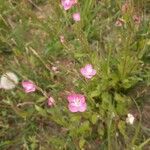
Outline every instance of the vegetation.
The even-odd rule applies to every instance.
[[[149,117],[148,112],[150,108],[149,98],[150,82],[150,42],[149,13],[150,7],[149,0],[132,0],[128,1],[120,0],[80,0],[67,10],[64,10],[62,3],[58,0],[0,0],[0,77],[7,72],[12,72],[17,75],[19,82],[14,89],[7,90],[1,86],[0,93],[0,150],[88,150],[117,150],[124,149],[147,150],[150,143]],[[81,94],[85,99],[86,104],[84,111],[73,112],[68,107],[68,103],[71,104],[67,98],[72,94]],[[96,73],[89,78],[80,71],[88,64],[91,64]],[[80,19],[76,20],[71,16],[79,11]],[[132,114],[133,118],[133,122],[127,121],[128,114]],[[31,81],[32,90],[27,89]]]

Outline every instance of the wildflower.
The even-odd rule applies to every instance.
[[[122,19],[120,18],[116,21],[115,26],[120,27],[124,25],[125,21]]]
[[[90,79],[91,78],[95,75],[96,75],[96,70],[92,68],[92,65],[91,64],[87,64],[85,67],[80,69],[81,74],[86,78]]]
[[[86,104],[84,95],[73,93],[74,94],[70,94],[67,98],[68,102],[69,102],[68,107],[71,112],[83,112],[87,109],[87,105]]]
[[[61,0],[61,4],[65,10],[67,10],[74,6],[77,2],[77,0]]]
[[[139,25],[141,22],[141,17],[137,15],[134,15],[133,18],[133,22],[134,20],[135,24]]]
[[[121,11],[123,12],[121,13],[126,13],[128,11],[129,7],[129,6],[128,2],[125,2],[122,6]]]
[[[53,97],[49,97],[48,100],[48,106],[53,106],[55,103],[55,101]]]
[[[126,123],[133,125],[131,124],[133,124],[135,119],[133,115],[129,113],[127,116],[128,116],[126,119]]]
[[[22,81],[22,85],[26,93],[34,92],[36,89],[36,85],[31,81]]]
[[[0,88],[7,90],[9,90],[15,88],[19,81],[18,82],[18,77],[16,76],[17,75],[12,72],[7,72],[1,76],[0,81]]]
[[[60,42],[63,43],[65,42],[65,40],[64,36],[61,35],[60,38]]]
[[[80,22],[80,13],[78,12],[76,13],[74,13],[73,16],[73,20],[78,22],[79,20]]]
[[[52,71],[57,74],[58,73],[59,73],[58,67],[54,66],[52,66]]]

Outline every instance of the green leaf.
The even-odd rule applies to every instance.
[[[36,105],[35,104],[35,108],[39,113],[39,114],[43,116],[47,116],[46,110],[45,110],[42,108]]]
[[[124,121],[120,121],[118,124],[118,128],[120,132],[124,137],[126,140],[128,137],[126,134],[126,126]]]
[[[74,56],[76,58],[78,58],[85,57],[85,53],[75,53]]]
[[[100,136],[103,137],[104,133],[105,135],[105,130],[103,125],[101,124],[99,124],[98,127],[97,131]]]
[[[96,124],[96,123],[98,120],[98,115],[97,114],[93,114],[91,118],[92,123],[95,124]]]
[[[116,112],[121,115],[123,115],[127,113],[128,104],[129,102],[129,98],[124,96],[119,95],[121,94],[115,93],[115,97],[114,98],[117,103],[116,104]]]
[[[90,125],[89,121],[86,121],[80,124],[82,125],[80,126],[78,132],[82,135],[85,133],[87,133],[87,131],[90,131]]]
[[[81,116],[77,115],[75,116],[71,116],[71,122],[79,122],[81,118]]]
[[[40,103],[45,101],[45,97],[40,97],[37,101],[37,103]]]
[[[90,96],[91,98],[96,97],[98,97],[100,94],[101,93],[97,90],[90,92]]]
[[[80,149],[83,149],[84,146],[86,141],[84,138],[81,138],[79,142],[79,145]]]

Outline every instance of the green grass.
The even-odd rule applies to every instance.
[[[132,9],[126,14],[122,14],[121,8],[124,3],[124,0],[79,0],[77,5],[68,11],[64,11],[60,4],[60,0],[34,0],[18,1],[10,0],[0,0],[0,76],[7,71],[16,72],[20,82],[16,88],[12,90],[8,90],[0,89],[0,149],[5,150],[19,150],[23,149],[28,150],[80,150],[108,150],[133,149],[142,150],[145,146],[149,144],[149,125],[143,122],[144,117],[143,112],[144,105],[149,105],[147,98],[150,84],[150,68],[149,11],[150,5],[148,0],[132,0],[130,4]],[[80,113],[70,113],[67,107],[67,94],[73,91],[84,94],[86,98],[88,107],[87,111]],[[85,80],[80,73],[80,68],[89,63],[91,63],[97,71],[97,75],[92,80]],[[33,80],[39,88],[36,92],[27,94],[23,90],[21,83],[22,80]],[[128,112],[132,112],[136,118],[134,125],[128,125],[125,121]],[[81,21],[76,23],[72,19],[72,13],[78,11],[81,13]],[[135,24],[132,18],[134,14],[138,14],[142,16],[142,20],[139,26]],[[47,107],[47,98],[53,96],[57,104],[53,107]],[[126,22],[123,27],[116,27],[115,23],[118,18],[123,18]],[[66,41],[62,44],[59,38],[63,34]],[[52,69],[53,66],[58,67],[59,72],[55,73]]]

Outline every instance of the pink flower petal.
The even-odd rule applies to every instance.
[[[73,16],[73,20],[77,22],[80,21],[80,13],[74,13]]]
[[[49,97],[48,100],[48,106],[53,106],[55,103],[55,101],[53,97]]]
[[[121,9],[122,13],[126,13],[128,11],[129,7],[129,6],[128,2],[125,2],[125,4],[123,4]]]
[[[88,64],[84,67],[87,69],[92,69],[92,65],[90,64]]]
[[[79,113],[80,112],[84,112],[87,108],[87,104],[85,103],[83,103],[81,107],[78,108]]]
[[[90,79],[94,76],[91,75],[83,75],[88,79]]]
[[[96,75],[96,70],[92,68],[92,65],[91,64],[87,64],[85,67],[80,69],[80,72],[85,78],[90,79],[95,75]]]
[[[71,112],[78,112],[78,107],[74,106],[71,104],[69,104],[68,107]]]
[[[75,94],[72,94],[67,97],[68,102],[71,102],[69,103],[73,102],[76,97]]]
[[[81,103],[84,103],[85,101],[85,97],[83,95],[79,94],[78,93],[77,98],[80,99]]]
[[[82,75],[86,75],[86,71],[85,68],[81,68],[80,71]]]
[[[116,21],[115,26],[119,27],[123,26],[125,22],[124,21],[124,20],[120,18]]]
[[[73,93],[74,94],[70,94],[67,98],[68,102],[69,102],[68,107],[71,112],[84,112],[86,109],[86,104],[84,95]]]
[[[61,4],[65,10],[68,10],[72,7],[77,3],[77,0],[61,0]]]
[[[133,19],[135,23],[135,24],[139,25],[141,22],[141,17],[137,15],[135,15],[134,14]]]
[[[96,75],[97,71],[93,69],[91,74],[92,76]]]
[[[65,42],[65,39],[63,35],[61,35],[60,38],[60,42],[63,43]]]
[[[22,81],[22,85],[26,93],[34,92],[36,89],[36,85],[31,81]]]

